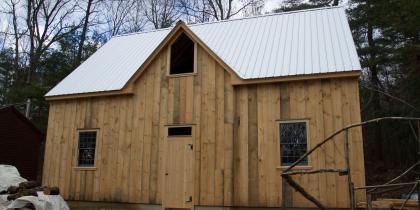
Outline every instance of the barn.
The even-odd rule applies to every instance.
[[[39,171],[41,168],[40,160],[41,154],[41,146],[44,136],[41,131],[38,130],[32,122],[28,119],[18,110],[13,106],[7,106],[0,109],[0,164],[11,165],[15,166],[18,170],[21,176],[29,180],[36,180],[41,173]]]
[[[45,95],[50,105],[43,177],[43,185],[58,186],[65,199],[71,201],[72,209],[212,209],[250,207],[267,208],[285,206],[299,208],[310,208],[316,206],[282,180],[281,173],[312,147],[343,126],[360,121],[358,81],[361,68],[344,9],[340,7],[329,7],[207,23],[188,25],[180,21],[172,28],[115,36]],[[350,179],[337,173],[324,173],[294,176],[293,180],[328,208],[349,208],[349,179],[356,186],[365,185],[362,129],[356,128],[348,132]],[[334,140],[300,162],[292,171],[309,171],[324,168],[341,168],[345,166],[344,135],[337,135]],[[365,201],[364,191],[356,191],[354,202]]]

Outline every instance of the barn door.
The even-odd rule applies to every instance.
[[[181,132],[177,131],[170,133],[172,128],[168,128],[168,133],[166,143],[164,179],[164,188],[163,205],[164,209],[169,208],[193,208],[193,188],[193,142],[192,127],[188,127],[190,132]],[[175,129],[180,127],[174,127]]]

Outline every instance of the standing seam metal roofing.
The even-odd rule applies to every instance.
[[[329,7],[324,8],[296,11],[208,23],[195,24],[186,26],[198,37],[220,58],[243,79],[251,79],[341,72],[360,70],[361,68],[343,7]],[[127,82],[170,32],[172,28],[122,35],[114,37],[84,62],[50,91],[45,96],[52,96],[118,90],[122,89]]]

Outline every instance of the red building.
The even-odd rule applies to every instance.
[[[19,171],[21,176],[29,180],[36,180],[40,168],[41,146],[43,135],[26,117],[13,106],[2,108],[0,108],[0,164],[14,165]]]

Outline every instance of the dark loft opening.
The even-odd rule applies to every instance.
[[[170,65],[170,73],[171,75],[176,74],[193,73],[194,71],[194,43],[188,36],[183,33],[182,33],[175,41],[171,46]]]
[[[188,126],[185,126],[181,127],[169,127],[168,130],[168,136],[191,136],[192,134],[192,127]]]

